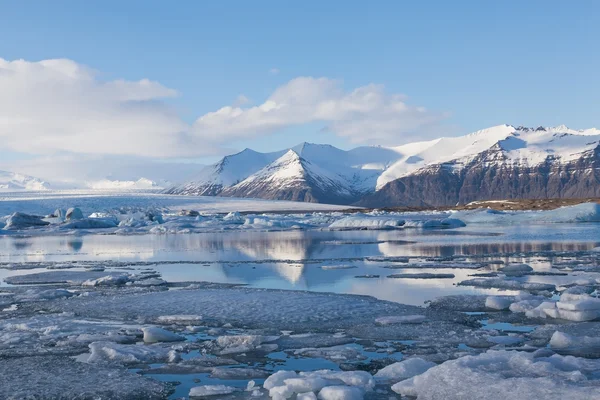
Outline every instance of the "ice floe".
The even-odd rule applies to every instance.
[[[211,397],[216,398],[215,396],[225,395],[233,393],[239,390],[238,388],[224,385],[205,385],[201,386],[197,386],[190,389],[189,396],[193,398],[202,398]]]
[[[385,367],[378,371],[374,376],[377,379],[395,382],[401,381],[423,373],[437,364],[415,357],[392,364]]]
[[[180,360],[180,355],[174,350],[168,348],[156,346],[138,345],[127,345],[110,342],[94,342],[89,344],[91,353],[86,361],[90,363],[114,362],[125,365],[130,364],[171,362],[176,362]]]
[[[271,398],[275,400],[280,400],[287,399],[296,394],[305,394],[318,392],[318,398],[326,400],[331,399],[363,399],[365,392],[373,389],[375,383],[372,377],[369,373],[362,371],[350,371],[344,372],[325,370],[308,372],[279,371],[267,378],[264,383],[264,388],[268,390]]]
[[[171,342],[183,341],[185,338],[181,336],[167,330],[157,327],[142,327],[143,335],[143,339],[145,343]]]
[[[491,351],[475,356],[467,356],[445,362],[428,370],[424,373],[395,384],[392,388],[396,393],[421,399],[475,399],[504,400],[508,398],[521,399],[589,399],[592,394],[600,391],[600,383],[598,373],[600,369],[600,360],[589,360],[566,356],[555,355],[538,357],[536,353],[531,353],[512,351]]]

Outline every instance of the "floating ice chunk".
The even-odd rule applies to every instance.
[[[319,392],[318,399],[323,400],[362,400],[364,397],[364,391],[359,388],[355,387],[343,386],[329,386],[325,387]]]
[[[71,297],[75,295],[75,293],[65,289],[50,289],[44,290],[34,289],[30,289],[23,293],[18,296],[19,301],[30,301],[47,300],[51,300],[61,298],[67,298]]]
[[[359,393],[362,400],[365,392],[371,390],[374,386],[374,381],[371,375],[364,371],[348,371],[344,372],[325,370],[298,373],[291,371],[279,371],[267,378],[264,384],[264,388],[269,390],[269,395],[274,399],[288,399],[296,394],[320,391],[319,398],[332,399],[352,399],[357,397],[343,397],[345,394],[354,396]],[[322,397],[321,394],[326,387],[350,387],[358,390],[344,391],[346,390],[331,390],[325,392],[325,396],[334,396],[332,397]],[[342,397],[335,397],[336,393]]]
[[[455,277],[455,274],[445,273],[402,273],[400,274],[396,274],[388,275],[387,278],[402,279],[451,279]]]
[[[317,396],[312,392],[307,392],[309,393],[298,393],[296,399],[299,400],[317,400]]]
[[[30,215],[19,212],[15,212],[9,216],[3,229],[8,230],[14,230],[23,229],[31,227],[37,227],[49,225],[49,222],[43,220],[41,216]]]
[[[197,323],[202,320],[202,316],[196,315],[163,315],[165,316],[160,316],[156,319],[159,323],[168,324],[176,324],[187,325],[193,323]]]
[[[356,266],[352,265],[324,265],[320,267],[320,268],[324,270],[331,270],[350,269],[357,268]]]
[[[543,211],[539,213],[540,219],[549,222],[561,222],[565,223],[572,222],[596,222],[600,221],[600,204],[589,202],[591,203],[584,203],[576,205],[563,207],[553,210]]]
[[[400,228],[405,224],[405,220],[399,217],[390,215],[386,216],[370,216],[359,214],[356,215],[345,217],[332,223],[329,227],[333,229],[389,229]]]
[[[381,325],[409,324],[419,324],[425,321],[426,317],[423,315],[404,315],[402,316],[389,316],[379,317],[375,319],[375,323]]]
[[[573,311],[556,308],[548,308],[544,309],[544,311],[548,317],[559,319],[569,320],[577,322],[591,321],[600,318],[600,311],[596,310],[587,310]]]
[[[81,286],[112,286],[123,285],[132,280],[128,274],[112,274],[106,276],[95,279],[90,279],[83,282]]]
[[[553,355],[549,357],[537,357],[531,353],[512,351],[489,351],[476,356],[465,356],[434,367],[422,374],[400,382],[392,386],[393,391],[404,396],[416,397],[420,399],[478,399],[495,400],[516,399],[587,400],[593,392],[599,390],[594,376],[600,368],[600,361]]]
[[[500,335],[498,336],[489,336],[487,339],[489,342],[494,343],[499,345],[510,346],[514,345],[523,341],[523,339],[519,337],[515,336],[505,335]]]
[[[499,271],[503,273],[508,276],[521,276],[528,273],[533,271],[532,267],[526,264],[509,264],[499,269]]]
[[[411,358],[387,366],[377,372],[374,377],[378,379],[387,380],[397,382],[404,380],[423,373],[436,365],[435,363],[418,358]]]
[[[290,371],[283,370],[276,372],[267,378],[264,383],[263,387],[268,390],[275,388],[273,387],[283,386],[286,379],[296,378],[299,375],[294,371]]]
[[[210,377],[225,380],[238,380],[257,379],[261,379],[265,378],[269,376],[269,372],[260,369],[250,368],[231,368],[213,368],[210,374]]]
[[[573,301],[589,299],[591,293],[595,290],[591,287],[581,286],[577,286],[566,289],[560,296],[561,301]]]
[[[524,300],[512,303],[509,308],[511,312],[518,313],[525,313],[529,311],[533,310],[540,306],[545,301],[538,299],[533,299],[529,300]]]
[[[66,213],[65,215],[65,219],[69,221],[72,220],[79,220],[84,218],[82,211],[79,208],[75,207],[73,208],[69,208]]]
[[[499,278],[473,278],[475,279],[466,280],[459,283],[459,285],[466,286],[472,286],[486,288],[494,288],[512,290],[532,290],[536,291],[553,290],[555,289],[555,285],[542,283],[530,282],[522,282],[515,280],[510,280]]]
[[[530,318],[545,318],[549,315],[546,312],[546,310],[554,310],[556,307],[556,303],[551,301],[546,301],[548,302],[542,302],[541,304],[534,308],[530,310],[525,311],[525,315]]]
[[[199,386],[191,388],[189,394],[190,397],[209,397],[230,394],[236,392],[238,389],[234,387],[223,385],[202,385],[204,386]]]
[[[66,222],[59,227],[63,230],[76,229],[101,229],[112,228],[117,227],[117,221],[111,218],[80,218],[82,219],[71,220],[68,222]]]
[[[180,341],[186,340],[181,336],[167,330],[161,328],[155,327],[142,327],[143,335],[143,339],[145,343],[171,342]]]
[[[223,220],[228,222],[231,223],[240,224],[244,223],[245,219],[239,212],[229,212],[224,218],[223,216]]]
[[[299,376],[306,377],[321,377],[327,379],[338,380],[346,385],[360,387],[366,390],[370,390],[374,387],[375,383],[372,376],[367,371],[341,371],[321,370],[316,371],[306,372],[300,372]]]
[[[110,361],[126,364],[176,362],[180,360],[180,356],[176,351],[169,349],[155,346],[137,345],[126,345],[103,341],[90,343],[89,346],[91,353],[87,361],[91,363]]]
[[[578,300],[564,301],[561,295],[561,300],[556,303],[557,307],[562,310],[576,311],[589,310],[600,310],[600,299],[589,297]]]
[[[574,336],[558,331],[556,331],[552,336],[549,343],[551,349],[560,353],[583,357],[596,358],[600,357],[600,338],[596,337],[582,336]]]
[[[304,357],[317,358],[322,358],[338,362],[343,361],[354,361],[367,359],[359,350],[351,347],[335,346],[334,347],[322,348],[308,348],[298,349],[294,351],[294,355],[299,355]]]
[[[505,310],[509,308],[515,297],[509,296],[487,296],[485,304],[486,308],[498,310]]]
[[[19,285],[20,284],[40,284],[59,283],[82,284],[86,281],[106,277],[108,273],[93,271],[49,271],[47,272],[43,272],[30,274],[10,276],[4,279],[7,283]],[[111,274],[111,276],[121,277],[122,276],[128,277],[128,275],[120,272]]]
[[[555,307],[551,308],[549,307],[544,309],[545,314],[552,318],[569,320],[579,322],[594,320],[600,318],[600,299],[594,298],[584,293],[564,293],[558,302],[554,303]]]
[[[406,228],[419,228],[426,229],[443,228],[447,229],[465,227],[466,223],[459,219],[453,218],[444,218],[445,219],[417,220],[407,220],[403,227]]]
[[[159,278],[151,278],[147,279],[137,280],[133,281],[133,285],[140,286],[157,286],[166,285],[167,281],[164,280]]]
[[[59,208],[55,210],[54,213],[49,216],[51,218],[57,218],[63,220],[65,219],[66,215],[65,211],[63,209]]]
[[[341,383],[338,380],[322,378],[324,377],[315,376],[313,377],[304,377],[290,378],[285,380],[284,383],[286,388],[285,392],[297,393],[301,393],[312,392],[318,391],[325,387],[329,385],[333,385]]]
[[[269,344],[269,342],[273,342],[279,338],[279,336],[242,335],[237,335],[235,336],[220,336],[216,339],[216,343],[221,349],[219,354],[228,354],[241,353],[251,351],[272,351],[276,350],[278,346],[275,344]]]

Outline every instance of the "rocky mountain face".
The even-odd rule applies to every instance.
[[[592,129],[577,131],[564,126],[530,128],[501,125],[458,137],[447,137],[395,147],[360,147],[347,152],[328,145],[302,144],[287,150],[271,153],[259,153],[248,149],[240,153],[227,157],[202,171],[197,179],[169,189],[166,193],[196,195],[212,195],[357,205],[371,207],[416,206],[451,206],[480,200],[600,197],[600,130]]]
[[[505,150],[497,144],[487,151],[480,153],[464,164],[460,160],[428,166],[416,172],[388,183],[384,187],[360,200],[357,205],[372,207],[415,206],[451,206],[479,200],[570,198],[600,197],[600,145],[583,152],[575,159],[565,161],[559,156],[549,155],[542,162],[532,165],[510,159]]]

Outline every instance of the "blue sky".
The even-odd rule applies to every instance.
[[[600,61],[599,1],[423,1],[419,2],[397,1],[307,1],[297,2],[265,1],[100,1],[17,1],[0,1],[0,59],[35,61],[62,58],[93,68],[99,81],[148,79],[179,93],[176,97],[161,98],[186,124],[193,124],[198,117],[235,103],[240,94],[251,100],[244,107],[263,104],[278,88],[299,77],[323,77],[338,81],[338,89],[348,92],[375,82],[389,95],[403,94],[409,106],[424,107],[432,113],[434,122],[401,131],[385,143],[465,133],[503,123],[530,125],[567,125],[574,128],[600,127],[598,66]],[[233,135],[203,154],[171,153],[167,156],[211,161],[224,151],[249,147],[265,151],[291,146],[301,141],[324,142],[347,148],[369,141],[370,132],[364,132],[364,141],[355,134],[339,134],[328,121],[315,120],[287,123],[287,119],[259,134]],[[338,131],[347,132],[353,120],[345,114]],[[0,149],[4,154],[27,153],[22,147]],[[202,130],[192,143],[202,147]]]

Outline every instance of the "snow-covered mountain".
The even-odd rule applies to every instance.
[[[600,160],[599,155],[600,129],[574,130],[565,126],[529,128],[500,125],[458,137],[446,137],[394,147],[361,147],[346,151],[331,146],[305,143],[279,152],[260,153],[247,149],[204,169],[197,178],[180,186],[169,188],[168,193],[252,197],[346,204],[358,204],[376,207],[406,205],[432,206],[449,205],[483,199],[568,197],[600,196]]]
[[[373,207],[410,205],[417,206],[449,206],[479,200],[534,198],[573,198],[600,197],[600,129],[574,130],[565,126],[529,128],[503,125],[455,138],[444,138],[429,142],[416,144],[416,150],[388,168],[378,181],[378,190],[360,201],[361,205]],[[411,157],[414,163],[407,162]]]
[[[137,180],[115,180],[105,179],[97,181],[86,182],[86,187],[90,189],[97,190],[159,190],[170,186],[170,182],[156,182],[146,178],[141,178]]]
[[[339,204],[352,202],[358,200],[363,192],[353,186],[353,182],[349,181],[346,176],[312,163],[302,157],[295,151],[290,149],[282,156],[242,181],[222,191],[221,196],[264,198],[297,201],[327,203]]]
[[[0,171],[0,191],[13,191],[28,190],[33,191],[46,190],[50,189],[49,184],[40,179],[26,175],[21,174],[7,171]]]
[[[228,156],[215,164],[205,167],[196,178],[181,185],[170,188],[165,193],[193,195],[214,195],[319,202],[349,204],[358,200],[365,194],[373,191],[379,176],[384,169],[399,157],[394,150],[381,147],[360,147],[347,152],[329,145],[303,143],[289,149],[270,153],[261,153],[248,149],[236,154]]]

